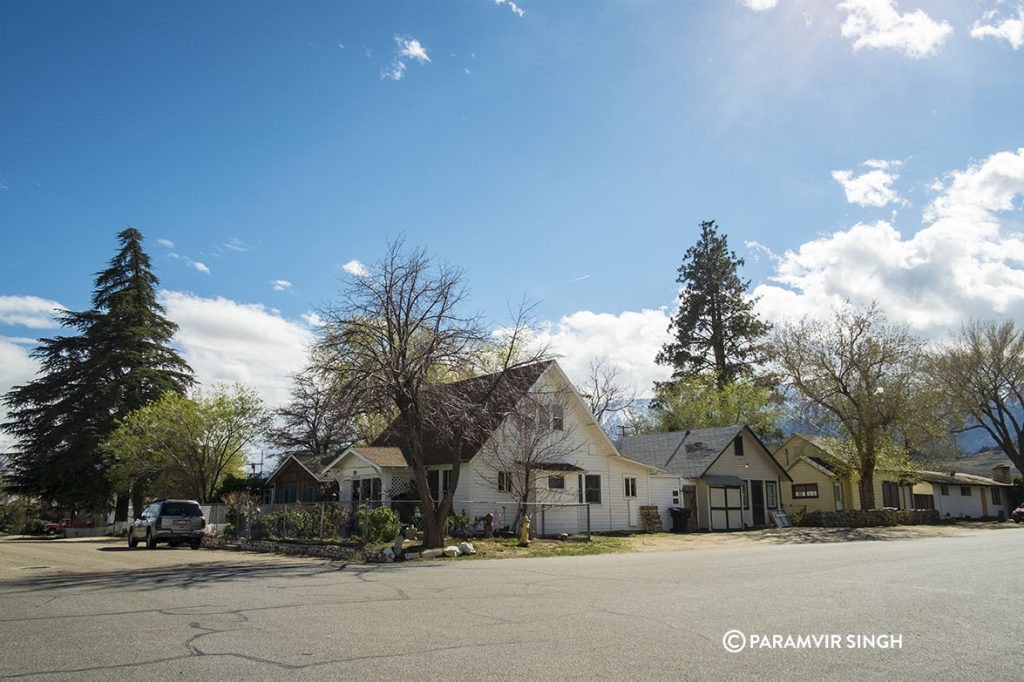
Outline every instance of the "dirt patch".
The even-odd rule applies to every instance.
[[[1006,522],[965,522],[955,524],[858,528],[775,528],[760,530],[729,532],[677,534],[662,533],[633,536],[625,539],[628,551],[646,552],[703,549],[730,548],[771,544],[815,544],[857,541],[878,541],[911,539],[924,537],[959,536],[980,532],[1019,529],[1024,530],[1024,526]]]

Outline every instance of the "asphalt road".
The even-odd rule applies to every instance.
[[[0,678],[93,680],[130,679],[421,679],[785,679],[1016,680],[1021,678],[1020,624],[1024,597],[1017,584],[1024,561],[1024,529],[1006,529],[963,536],[821,545],[766,546],[662,553],[490,561],[453,560],[362,566],[204,550],[168,549],[128,551],[108,542],[49,542],[0,540]],[[785,636],[825,635],[820,647],[841,637],[839,648],[786,648]],[[892,648],[849,648],[851,635],[871,635]],[[729,630],[741,630],[744,650],[729,654],[722,643]],[[759,646],[764,635],[772,648]]]

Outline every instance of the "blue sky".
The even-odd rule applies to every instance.
[[[130,223],[145,234],[172,318],[183,326],[178,342],[204,380],[246,380],[279,402],[313,332],[311,312],[337,295],[346,262],[371,263],[398,234],[466,271],[474,306],[500,324],[508,303],[531,297],[571,375],[602,354],[642,386],[665,371],[652,365],[674,303],[676,269],[704,219],[716,219],[741,257],[767,319],[820,313],[840,300],[880,300],[893,317],[932,339],[969,317],[1017,317],[1024,312],[1024,242],[1020,240],[1024,166],[1024,4],[1016,0],[814,0],[458,2],[121,3],[4,2],[0,6],[0,225],[0,389],[31,377],[30,340],[54,332],[49,307],[86,308],[94,275],[115,251],[114,234]]]

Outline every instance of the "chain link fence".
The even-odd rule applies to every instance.
[[[380,506],[390,508],[402,526],[420,527],[422,517],[422,503],[418,500],[364,500],[364,501],[264,504],[256,503],[203,505],[209,527],[228,536],[253,539],[280,539],[342,542],[365,533],[362,523],[363,516]],[[449,518],[448,533],[455,537],[481,536],[485,531],[487,514],[491,515],[491,528],[495,534],[516,535],[522,516],[519,505],[510,502],[475,501],[457,504]],[[528,503],[522,510],[531,521],[531,535],[545,537],[563,534],[589,536],[591,532],[590,505],[585,503]]]

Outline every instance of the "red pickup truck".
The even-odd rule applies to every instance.
[[[43,525],[43,532],[47,535],[54,535],[63,533],[66,528],[81,528],[90,527],[89,523],[72,523],[71,519],[65,518],[58,522],[48,522]]]

